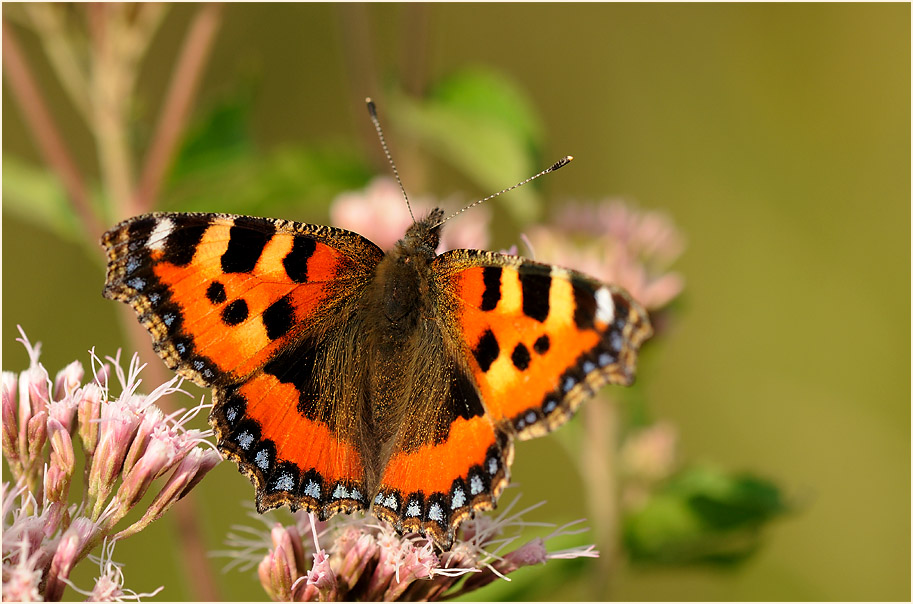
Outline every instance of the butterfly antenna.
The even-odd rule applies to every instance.
[[[414,224],[415,220],[407,194],[401,180],[394,162],[390,153],[378,118],[375,104],[371,98],[367,97],[365,101],[372,121],[381,143],[384,152],[390,164],[396,181],[399,185],[407,205],[407,207]]]
[[[544,175],[557,170],[568,164],[574,159],[573,156],[568,155],[559,160],[546,169],[512,186],[474,202],[437,223],[433,228],[441,225],[445,222],[455,217],[469,209],[498,196],[520,187]]]

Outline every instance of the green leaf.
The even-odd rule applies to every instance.
[[[543,137],[542,133],[543,127],[534,107],[523,92],[502,74],[485,67],[475,67],[457,71],[444,79],[430,91],[430,101],[461,110],[465,113],[501,126],[527,145],[533,159],[538,159],[538,153]]]
[[[325,221],[328,204],[340,192],[363,187],[373,174],[360,155],[346,145],[290,146],[269,151],[260,150],[250,137],[248,127],[251,110],[250,95],[241,92],[217,104],[191,127],[186,135],[170,176],[168,189],[163,197],[163,207],[184,211],[231,212]]]
[[[486,192],[494,193],[532,175],[543,168],[537,151],[541,140],[541,125],[531,105],[519,91],[502,76],[488,70],[474,69],[457,72],[443,81],[423,100],[415,100],[400,94],[391,94],[389,111],[391,118],[401,129],[417,139],[439,158],[455,167]],[[516,190],[499,200],[519,221],[526,223],[538,217],[541,207],[535,186],[531,185]]]
[[[85,234],[65,191],[57,176],[48,169],[32,165],[6,153],[2,161],[3,178],[2,197],[4,211],[9,211],[19,217],[40,227],[51,231],[62,238],[81,243],[85,242]]]
[[[222,100],[213,105],[208,112],[190,126],[184,135],[181,146],[169,175],[170,182],[176,182],[202,171],[219,167],[250,156],[255,152],[255,148],[247,128],[251,111],[251,104],[247,95],[237,93],[230,98]]]
[[[250,154],[237,157],[231,160],[212,164],[192,174],[188,174],[168,192],[166,203],[169,208],[185,211],[232,212],[277,216],[297,217],[312,220],[325,220],[327,208],[334,197],[341,192],[363,187],[374,174],[357,152],[342,146],[287,147],[264,154]]]
[[[641,507],[627,514],[624,521],[624,544],[632,560],[639,563],[680,564],[708,563],[729,565],[740,562],[752,554],[759,545],[761,528],[789,510],[781,492],[773,483],[749,474],[732,474],[713,468],[701,467],[685,470],[674,476]]]

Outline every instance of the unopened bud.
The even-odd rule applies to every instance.
[[[56,374],[54,385],[54,400],[61,400],[78,388],[84,376],[84,370],[82,364],[78,361],[74,361]]]

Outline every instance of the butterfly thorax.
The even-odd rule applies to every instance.
[[[428,277],[430,273],[430,264],[436,256],[436,250],[440,236],[440,220],[444,212],[437,208],[424,219],[413,224],[378,265],[374,301],[379,307],[392,328],[398,333],[411,330],[421,318],[421,312],[428,302]]]

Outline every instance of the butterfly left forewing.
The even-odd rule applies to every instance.
[[[638,350],[652,332],[647,314],[625,291],[573,271],[501,254],[471,250],[456,250],[440,255],[435,270],[440,291],[453,292],[451,304],[455,337],[459,337],[483,400],[494,421],[522,439],[539,436],[561,425],[571,417],[581,402],[607,383],[627,385],[633,381]]]

